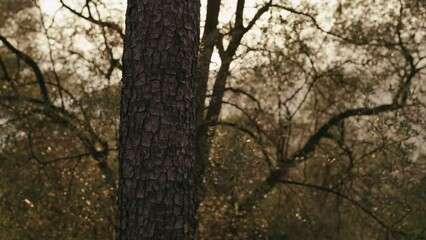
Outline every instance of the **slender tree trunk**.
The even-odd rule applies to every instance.
[[[176,1],[150,0],[128,0],[124,46],[120,134],[120,173],[118,207],[119,219],[117,230],[119,240],[136,239],[193,239],[196,231],[194,189],[194,183],[195,109],[194,98],[199,38],[199,1],[186,0]]]
[[[197,79],[197,86],[195,94],[196,102],[196,122],[199,127],[196,132],[196,160],[195,169],[196,201],[196,206],[197,208],[206,195],[206,189],[203,181],[208,159],[210,149],[208,139],[208,133],[207,135],[208,127],[201,126],[204,120],[205,104],[207,88],[209,77],[211,60],[216,42],[219,35],[217,28],[218,22],[218,18],[220,10],[221,0],[208,0],[207,7],[207,13],[205,25],[199,53]]]
[[[203,182],[206,169],[209,159],[209,155],[211,147],[211,142],[214,135],[214,129],[210,130],[207,123],[218,121],[222,106],[222,102],[225,92],[229,73],[229,69],[243,37],[255,24],[262,15],[271,7],[272,1],[270,1],[260,8],[255,15],[245,27],[243,23],[245,0],[238,0],[235,15],[235,24],[230,32],[231,39],[226,49],[223,49],[223,40],[217,28],[218,18],[220,11],[220,0],[209,0],[207,7],[207,14],[204,34],[202,41],[202,47],[200,52],[198,78],[198,83],[196,95],[197,101],[197,121],[198,127],[196,135],[197,143],[196,168],[197,202],[197,208],[203,200],[206,194],[206,189]],[[218,73],[215,78],[212,95],[206,112],[205,100],[209,76],[209,67],[214,48],[217,43],[225,53],[221,55],[221,66]]]

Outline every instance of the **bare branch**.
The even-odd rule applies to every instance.
[[[64,7],[69,10],[69,11],[75,15],[84,19],[97,25],[102,27],[106,27],[111,29],[115,31],[119,34],[122,39],[124,39],[124,33],[122,29],[118,24],[111,22],[106,22],[96,19],[90,14],[88,15],[90,16],[84,16],[82,13],[78,12],[70,7],[69,5],[65,4],[63,0],[59,0],[63,7]],[[85,6],[88,8],[89,8],[86,4]],[[90,9],[88,12],[90,13]]]
[[[314,16],[309,13],[297,10],[293,8],[277,4],[272,4],[271,7],[273,7],[287,11],[297,15],[301,15],[306,17],[309,18],[315,27],[322,32],[340,39],[353,44],[360,45],[365,45],[367,44],[376,45],[378,44],[373,44],[370,42],[366,40],[359,41],[343,36],[340,35],[334,32],[326,30],[322,27],[319,24]],[[384,43],[385,46],[393,46],[398,44],[387,42]]]
[[[59,76],[56,70],[55,66],[55,62],[53,58],[53,52],[50,35],[49,34],[49,28],[46,27],[44,16],[40,6],[37,1],[33,0],[33,1],[35,5],[38,9],[41,22],[47,42],[49,50],[49,58],[51,65],[53,74],[55,78],[56,84],[58,88],[59,95],[61,100],[61,104],[62,108],[65,108],[64,100],[61,86]],[[52,19],[52,23],[53,25],[53,21]]]
[[[397,104],[386,104],[375,107],[369,108],[361,108],[351,109],[343,112],[333,117],[325,124],[314,134],[312,135],[303,147],[292,156],[292,159],[295,160],[298,158],[306,158],[307,155],[313,151],[314,151],[316,146],[319,142],[328,132],[331,128],[343,120],[355,116],[367,116],[374,115],[385,112],[392,111],[399,109],[403,107],[403,105]]]
[[[409,92],[409,90],[412,80],[417,72],[420,70],[416,68],[416,64],[414,63],[414,59],[410,52],[406,47],[402,39],[401,32],[402,25],[403,7],[401,3],[400,12],[400,17],[399,15],[398,23],[396,28],[396,32],[398,39],[398,46],[400,47],[402,55],[403,55],[410,68],[409,74],[406,77],[405,81],[401,81],[400,86],[397,93],[394,98],[395,103],[399,102],[405,104],[407,100]]]
[[[350,197],[338,191],[328,188],[320,186],[313,184],[306,183],[294,181],[284,180],[280,180],[281,183],[294,185],[311,188],[325,192],[330,193],[348,201],[349,202],[353,205],[360,209],[370,217],[376,221],[379,225],[389,232],[392,232],[389,226],[382,220],[371,211],[369,210],[361,204]]]
[[[230,91],[237,94],[241,94],[248,97],[250,99],[256,103],[258,109],[260,110],[262,109],[261,106],[260,101],[255,97],[246,91],[239,88],[238,88],[229,87],[224,90],[226,91]]]
[[[0,54],[0,67],[3,72],[4,79],[8,82],[12,82],[12,78],[11,78],[4,62]]]
[[[235,123],[224,121],[207,121],[196,127],[199,127],[203,125],[206,126],[216,126],[218,125],[230,127],[246,134],[251,137],[260,148],[270,170],[273,171],[276,169],[276,161],[271,158],[269,153],[263,143],[263,141],[250,130],[239,125]]]
[[[268,11],[271,6],[273,6],[272,1],[273,0],[271,0],[267,3],[261,8],[257,11],[255,15],[251,20],[247,26],[244,30],[244,32],[246,32],[250,30],[256,23],[259,18],[267,11]]]
[[[37,63],[30,57],[24,53],[14,47],[6,38],[1,35],[0,36],[0,41],[11,51],[20,59],[27,63],[32,69],[37,79],[42,97],[46,105],[51,105],[48,92],[45,81],[44,77]]]

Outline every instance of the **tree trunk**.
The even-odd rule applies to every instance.
[[[207,12],[203,35],[201,41],[198,61],[197,84],[195,95],[196,103],[196,123],[198,126],[196,133],[196,151],[195,174],[196,198],[196,209],[204,198],[206,194],[206,188],[203,180],[205,171],[207,166],[209,153],[210,149],[208,139],[208,126],[202,126],[204,120],[205,104],[207,88],[209,77],[211,60],[216,42],[219,35],[217,28],[218,22],[218,18],[220,10],[221,0],[208,0],[207,7]]]
[[[231,38],[226,50],[223,47],[223,37],[217,29],[218,19],[220,11],[220,0],[208,0],[205,29],[202,41],[202,47],[200,52],[198,78],[198,83],[196,95],[198,105],[196,114],[198,127],[196,135],[197,145],[196,166],[197,208],[206,195],[206,188],[203,182],[204,176],[209,159],[211,144],[214,134],[214,128],[210,131],[208,123],[218,121],[222,106],[222,103],[226,88],[229,73],[229,69],[244,36],[255,24],[258,20],[272,5],[272,1],[267,2],[263,7],[259,8],[255,15],[245,27],[243,23],[245,0],[238,0],[235,15],[235,24],[230,31]],[[206,107],[205,104],[206,94],[209,77],[209,67],[213,51],[215,45],[222,49],[220,69],[215,78],[212,95],[207,110],[207,114],[205,114]]]
[[[126,31],[124,43],[120,135],[120,173],[118,207],[119,219],[117,230],[118,240],[137,239],[194,239],[196,229],[194,193],[194,183],[195,109],[194,98],[199,38],[199,1],[184,0],[180,1],[136,0],[128,0],[126,19]]]

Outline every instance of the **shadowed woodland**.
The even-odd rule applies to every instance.
[[[307,0],[237,0],[233,1],[203,0],[201,10],[201,31],[197,73],[196,104],[196,198],[199,239],[337,239],[397,239],[426,240],[426,2],[422,0],[339,0],[329,1]],[[125,0],[0,0],[0,239],[116,239],[119,116],[125,7]]]

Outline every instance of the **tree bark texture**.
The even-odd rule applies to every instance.
[[[124,43],[120,133],[119,146],[120,173],[118,207],[119,220],[117,230],[118,240],[143,239],[194,239],[196,228],[194,190],[195,114],[195,104],[194,97],[197,66],[197,56],[199,41],[199,19],[200,1],[192,0],[128,0],[126,16],[126,30]]]

